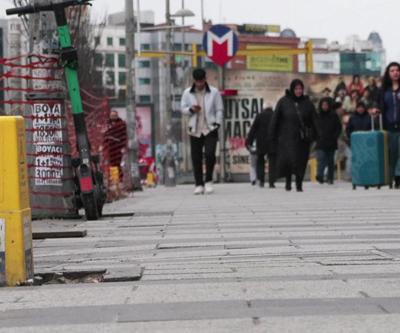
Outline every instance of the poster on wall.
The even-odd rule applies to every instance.
[[[55,102],[51,102],[43,103],[39,102],[32,105],[32,115],[33,141],[35,149],[35,185],[40,186],[62,186],[63,170],[63,144],[61,103]]]
[[[137,140],[139,144],[139,158],[148,157],[154,156],[153,123],[153,114],[151,105],[136,105],[136,134]],[[126,121],[126,107],[114,107],[111,109],[118,112],[119,116],[122,120]]]
[[[225,156],[229,172],[233,174],[249,173],[249,154],[245,146],[245,139],[256,115],[265,107],[274,107],[279,99],[283,96],[291,81],[296,78],[303,80],[305,87],[305,92],[316,105],[321,97],[324,90],[328,87],[331,91],[335,90],[342,77],[347,85],[351,82],[352,76],[342,76],[331,74],[280,73],[276,72],[248,71],[242,70],[227,70],[225,77],[225,88],[238,90],[238,95],[224,98],[226,140],[227,156]],[[216,71],[211,70],[207,72],[209,84],[218,86],[218,75]],[[361,77],[366,87],[369,77]]]

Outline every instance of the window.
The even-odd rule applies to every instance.
[[[107,71],[106,74],[106,85],[114,85],[115,83],[115,79],[114,72],[112,71]]]
[[[150,61],[144,60],[140,61],[139,62],[139,68],[150,68]]]
[[[126,73],[124,72],[119,72],[118,75],[118,84],[121,85],[126,85]]]
[[[333,69],[334,67],[334,62],[330,61],[323,61],[322,64],[322,68],[325,69]]]
[[[103,65],[103,54],[99,53],[95,53],[94,60],[94,65],[97,67],[102,67]]]
[[[118,66],[121,68],[125,68],[126,64],[125,59],[125,54],[118,54]]]
[[[150,44],[141,44],[141,50],[147,51],[150,50]]]
[[[108,46],[112,46],[113,44],[113,38],[111,37],[107,37],[107,44]]]
[[[118,92],[118,100],[121,101],[125,101],[126,99],[126,90],[124,89],[120,89]]]
[[[121,46],[125,46],[126,45],[126,41],[125,38],[119,38],[119,45]]]
[[[106,54],[105,57],[105,65],[108,67],[114,67],[114,54]]]
[[[139,78],[139,85],[150,85],[151,81],[151,79],[149,78]]]
[[[173,50],[176,51],[182,51],[182,44],[180,43],[174,43],[173,46]]]
[[[94,38],[95,46],[98,46],[100,43],[100,36],[97,36]]]
[[[139,102],[142,103],[150,103],[151,101],[151,96],[149,95],[139,95]]]

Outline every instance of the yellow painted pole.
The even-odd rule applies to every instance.
[[[33,279],[32,237],[31,212],[29,201],[29,192],[27,168],[26,153],[24,119],[21,117],[16,117],[4,116],[0,118],[0,285],[14,286],[23,283]]]
[[[308,73],[313,73],[313,43],[311,40],[306,42],[306,69]]]
[[[197,68],[198,66],[198,51],[197,44],[193,43],[192,46],[192,68]]]

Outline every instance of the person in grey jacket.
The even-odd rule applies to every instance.
[[[196,188],[193,194],[210,194],[214,191],[212,185],[212,179],[214,168],[216,161],[216,149],[218,138],[218,130],[222,123],[223,115],[223,101],[218,89],[208,84],[206,78],[206,73],[204,69],[198,68],[193,71],[193,85],[185,90],[182,97],[181,105],[182,113],[190,117],[188,124],[188,133],[190,137],[191,152],[194,175]],[[205,152],[206,168],[206,172],[205,183],[203,177],[203,148]]]

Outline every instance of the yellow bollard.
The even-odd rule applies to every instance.
[[[146,179],[146,185],[149,187],[154,187],[155,185],[155,180],[154,173],[151,171],[150,170],[147,174]]]
[[[312,182],[316,182],[317,166],[317,162],[316,158],[313,158],[309,160],[310,175],[310,179]]]
[[[1,116],[0,121],[0,232],[0,285],[14,286],[28,281],[33,279],[32,232],[31,217],[31,211],[29,201],[29,190],[27,169],[25,136],[24,119],[20,117]]]

